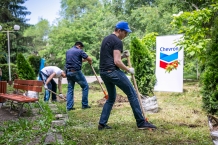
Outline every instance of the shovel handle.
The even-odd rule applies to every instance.
[[[133,81],[134,86],[137,94],[137,96],[139,100],[140,107],[142,111],[144,117],[146,121],[148,121],[146,117],[145,111],[144,110],[142,106],[141,96],[140,95],[136,81],[135,76],[132,74],[131,74]],[[127,58],[129,68],[130,67],[132,67],[131,64],[129,56]]]
[[[49,91],[59,97],[65,100],[66,102],[66,98],[62,97],[61,97],[56,93],[49,89],[46,89]]]
[[[90,65],[91,67],[97,80],[98,81],[103,92],[105,96],[105,97],[103,98],[108,99],[108,96],[101,83],[100,82],[99,78],[98,78],[96,73],[91,63]]]

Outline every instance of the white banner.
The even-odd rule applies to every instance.
[[[155,86],[154,89],[155,91],[159,91],[178,92],[183,92],[183,59],[184,55],[183,50],[182,48],[181,51],[179,46],[176,46],[175,41],[180,40],[183,35],[179,34],[181,35],[177,35],[157,36],[156,39],[156,77],[157,81]],[[174,69],[170,72],[166,72],[166,69],[167,65],[171,64],[177,61],[179,62],[179,66],[178,64],[177,69]]]

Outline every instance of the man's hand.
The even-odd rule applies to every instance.
[[[131,74],[135,74],[135,72],[134,68],[129,68],[128,72]]]
[[[44,88],[47,89],[48,89],[48,87],[45,83]]]
[[[92,64],[92,60],[91,60],[87,62],[90,64]]]
[[[60,99],[61,98],[64,98],[63,94],[59,94]]]
[[[125,50],[122,55],[121,57],[125,58],[130,56],[130,52],[127,50]]]
[[[90,65],[91,63],[92,65],[92,58],[88,56],[86,59]]]

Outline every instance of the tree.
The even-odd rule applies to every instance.
[[[183,10],[190,11],[198,10],[206,7],[212,4],[214,0],[177,0],[174,2],[178,3],[182,3],[180,4],[179,4]]]
[[[29,52],[33,52],[33,50],[36,54],[41,50],[45,49],[48,42],[48,36],[50,29],[49,21],[45,19],[40,18],[42,19],[35,25],[28,27],[24,32],[23,36],[26,38],[31,40],[32,41],[28,41],[29,51]]]
[[[138,87],[140,93],[147,96],[153,96],[153,89],[156,82],[155,71],[155,53],[153,50],[154,47],[156,42],[156,37],[157,33],[151,33],[146,35],[145,36],[142,40],[141,40],[135,37],[132,37],[130,45],[130,54],[133,65],[134,68],[136,72],[135,76]]]
[[[0,68],[2,69],[2,80],[7,81],[9,81],[9,68],[8,64],[0,64]],[[17,66],[15,64],[11,63],[10,65],[11,69],[11,79],[14,80],[15,79],[15,75],[17,72]]]
[[[29,20],[25,18],[25,16],[30,14],[30,13],[25,6],[22,5],[27,1],[25,0],[10,0],[12,1],[6,0],[1,0],[0,3],[0,8],[1,6],[0,13],[0,25],[2,26],[3,30],[9,30],[13,31],[13,26],[16,24],[20,25],[20,27],[24,28],[29,26],[25,22]],[[18,32],[10,33],[10,42],[11,48],[10,46],[11,52],[11,62],[15,62],[16,58],[17,52],[24,52],[27,50],[25,46],[24,47],[25,41],[24,37],[23,39],[22,36],[22,30],[25,30],[23,29],[22,29]],[[0,56],[0,63],[6,63],[7,61],[7,47],[8,49],[7,42],[7,37],[5,32],[4,34],[0,34],[0,51],[4,53],[1,53]]]
[[[112,15],[109,11],[105,10],[101,7],[96,8],[98,9],[94,9],[88,13],[84,14],[83,17],[75,19],[73,23],[65,19],[60,22],[57,26],[53,26],[51,32],[49,36],[49,44],[48,49],[41,51],[40,50],[40,55],[45,56],[48,63],[51,64],[51,63],[61,66],[59,67],[64,67],[65,59],[65,54],[67,50],[73,46],[75,42],[79,40],[83,42],[85,46],[84,49],[92,58],[97,60],[99,59],[99,55],[100,45],[103,38],[104,37],[112,32],[117,21],[116,17]],[[89,74],[93,74],[91,69],[89,66],[89,70],[84,71]],[[96,61],[97,64],[93,65],[96,70],[98,70],[98,66],[98,61]]]
[[[207,59],[207,61],[205,63],[205,70],[201,78],[202,86],[202,90],[201,90],[203,97],[203,108],[209,113],[218,115],[218,84],[217,86],[218,78],[218,38],[218,15],[215,19],[214,26],[212,29],[212,40],[206,51],[205,56]]]
[[[128,19],[130,21],[130,25],[133,31],[137,36],[142,37],[147,33],[157,32],[159,35],[166,35],[175,34],[177,31],[177,29],[172,29],[172,26],[171,28],[170,24],[173,19],[172,15],[173,13],[177,13],[181,10],[180,9],[177,5],[179,4],[173,1],[175,0],[159,0],[157,1],[153,1],[151,6],[149,5],[142,5],[136,9],[131,10],[131,14]]]
[[[83,14],[84,14],[90,11],[93,7],[98,7],[96,6],[100,3],[99,2],[98,0],[82,0],[78,1],[72,0],[62,0],[61,2],[61,6],[62,10],[61,13],[62,17],[73,22],[74,20],[83,16]]]
[[[196,11],[190,12],[183,12],[174,15],[174,19],[171,24],[175,27],[179,28],[179,33],[184,33],[184,39],[180,39],[182,40],[178,42],[178,45],[183,46],[188,56],[198,58],[203,64],[205,61],[205,54],[207,46],[211,40],[211,29],[213,20],[214,12],[207,8],[204,8],[204,9]]]
[[[29,15],[30,13],[25,6],[22,6],[22,4],[23,4],[28,0],[1,0],[0,5],[1,9],[0,10],[0,23],[4,23],[15,22],[24,23],[29,20],[24,18],[27,16],[25,15]]]
[[[30,80],[34,80],[36,79],[35,74],[33,69],[30,65],[29,63],[20,52],[17,57],[18,57],[17,59],[17,63],[18,75],[20,79]]]
[[[146,6],[152,6],[154,4],[155,0],[125,0],[125,12],[130,15],[131,15],[131,11],[134,10],[135,10],[141,7]]]
[[[174,19],[172,22],[173,26],[179,28],[179,32],[184,34],[184,38],[177,43],[178,45],[183,46],[185,51],[189,57],[195,58],[199,60],[200,65],[204,66],[203,73],[201,76],[201,80],[203,100],[203,108],[209,113],[218,114],[218,89],[217,84],[218,78],[217,63],[218,57],[217,59],[218,54],[217,45],[218,41],[217,40],[218,33],[217,32],[218,28],[217,26],[218,22],[217,15],[218,3],[214,1],[210,1],[214,3],[202,9],[199,9],[195,11],[176,14],[174,14]]]
[[[35,73],[35,78],[39,73],[40,65],[41,57],[39,56],[32,55],[30,56],[29,56],[28,60]]]

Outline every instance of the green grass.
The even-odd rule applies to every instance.
[[[184,72],[184,76],[183,74],[184,79],[188,79],[197,80],[197,76],[196,72]]]
[[[62,135],[64,139],[64,144],[69,145],[73,144],[84,145],[92,144],[93,145],[106,145],[113,144],[120,145],[118,144],[127,145],[140,145],[144,144],[149,145],[170,145],[168,144],[177,145],[213,145],[210,135],[210,133],[207,121],[206,113],[201,110],[202,103],[201,96],[199,92],[198,82],[184,82],[184,93],[154,92],[158,100],[158,104],[160,108],[158,113],[152,114],[147,114],[148,120],[158,127],[157,131],[138,130],[136,124],[132,111],[128,102],[119,105],[115,104],[111,113],[109,120],[108,125],[113,127],[114,129],[98,131],[97,127],[102,108],[98,106],[97,100],[103,99],[104,95],[100,88],[99,84],[94,83],[90,84],[89,99],[89,104],[93,108],[85,110],[81,110],[81,96],[82,94],[81,89],[77,84],[75,87],[75,110],[68,112],[69,118],[66,126],[56,128]],[[56,103],[58,106],[58,113],[66,113],[66,103]],[[127,97],[121,90],[117,89],[117,94]],[[63,84],[63,92],[67,92],[67,86]],[[6,126],[3,130],[9,130]],[[1,139],[9,139],[6,137],[2,137]],[[41,135],[46,132],[40,132]],[[16,131],[20,131],[18,127]],[[12,134],[12,131],[8,132]],[[19,136],[15,137],[19,139]]]
[[[37,140],[42,143],[44,142],[46,135],[50,127],[51,122],[54,118],[54,116],[46,103],[41,102],[42,105],[45,111],[41,112],[39,112],[39,115],[32,118],[31,119],[31,114],[28,114],[28,115],[24,117],[20,117],[20,118],[16,120],[6,121],[2,124],[0,124],[0,132],[1,134],[0,139],[0,143],[1,145],[6,144],[10,145],[25,144],[31,143],[33,141]],[[34,107],[36,106],[35,104]]]
[[[202,103],[200,94],[199,93],[198,82],[185,82],[184,87],[184,93],[154,92],[158,99],[158,104],[160,108],[160,112],[153,114],[147,114],[149,121],[156,125],[159,129],[153,132],[145,130],[138,130],[136,126],[135,120],[131,109],[129,103],[123,103],[122,106],[114,107],[111,113],[108,124],[114,128],[110,130],[97,131],[97,127],[102,108],[98,106],[97,101],[103,98],[104,96],[97,84],[90,84],[89,101],[92,108],[85,110],[81,110],[81,90],[77,84],[75,95],[75,106],[76,110],[69,112],[69,122],[63,133],[65,139],[65,143],[69,144],[73,142],[77,144],[129,144],[133,145],[142,144],[151,145],[162,144],[199,144],[204,145],[212,144],[212,141],[210,137],[210,132],[208,127],[206,114],[202,111],[201,107]],[[117,89],[118,94],[126,97],[123,92]],[[64,108],[65,104],[59,104],[59,108]]]

